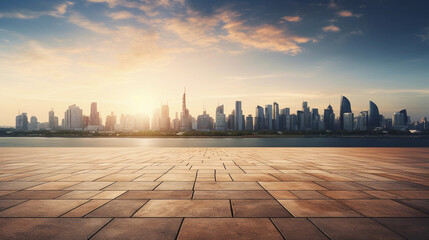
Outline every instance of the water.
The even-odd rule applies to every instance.
[[[290,138],[55,138],[33,137],[0,137],[0,147],[429,147],[429,138],[395,137],[378,138],[360,137],[347,137],[343,138],[337,137],[312,137]]]

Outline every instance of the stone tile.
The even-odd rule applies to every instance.
[[[196,173],[190,173],[188,174],[166,174],[160,177],[157,181],[194,181],[196,178]]]
[[[237,190],[233,190],[231,191],[195,191],[194,194],[193,199],[273,199],[267,191],[259,191],[253,190],[245,191]]]
[[[57,217],[82,204],[86,202],[85,200],[30,200],[0,212],[0,217]]]
[[[429,215],[429,200],[420,200],[422,199],[410,200],[405,199],[403,200],[394,200],[404,205],[408,206],[417,210],[421,212],[425,213]]]
[[[193,190],[194,184],[194,182],[163,182],[154,189],[156,190]]]
[[[26,189],[29,190],[61,190],[68,187],[76,184],[80,182],[49,182],[33,187]]]
[[[265,190],[256,182],[197,182],[194,189],[197,190]]]
[[[429,199],[429,191],[390,191],[390,193],[392,193],[398,196],[408,199]]]
[[[104,177],[97,179],[96,180],[96,181],[107,182],[126,181],[131,181],[137,178],[143,174],[111,174]]]
[[[82,182],[80,183],[66,188],[63,190],[72,190],[89,191],[93,191],[100,190],[112,184],[114,182]]]
[[[381,200],[378,199],[374,200],[338,200],[342,203],[353,209],[363,215],[367,217],[423,217],[427,215],[414,209],[408,207],[402,204],[396,202],[392,200]]]
[[[279,199],[298,199],[298,197],[294,195],[294,194],[289,191],[269,191],[269,192],[274,198]]]
[[[71,191],[57,198],[58,199],[88,199],[100,193],[100,191]]]
[[[401,240],[405,239],[373,220],[368,218],[311,218],[310,220],[320,229],[332,240],[348,240],[353,239],[366,240],[383,240],[387,239],[392,240]]]
[[[325,188],[318,185],[312,182],[258,182],[267,190],[326,190]]]
[[[410,182],[396,181],[370,181],[366,182],[358,182],[359,184],[367,186],[374,189],[375,190],[400,191],[404,191],[423,190],[428,191],[429,187],[428,186],[424,186],[420,184]],[[368,189],[363,189],[366,190]]]
[[[361,191],[321,191],[319,192],[333,199],[374,199],[375,197]]]
[[[37,191],[27,190],[22,190],[24,191],[19,191],[0,197],[0,199],[53,199],[65,194],[69,192],[70,191],[49,191],[41,190]]]
[[[288,240],[305,240],[309,239],[314,240],[329,240],[326,236],[306,218],[273,218],[272,220],[282,234]]]
[[[230,201],[226,200],[151,200],[143,206],[133,217],[231,217]]]
[[[43,182],[0,182],[0,190],[4,191],[5,190],[21,190],[25,189],[38,185],[43,184]]]
[[[182,221],[182,218],[116,218],[95,235],[92,239],[129,239],[156,240],[161,239],[170,240],[175,240],[180,226]]]
[[[309,190],[307,191],[291,191],[291,193],[292,193],[300,199],[329,199],[326,196],[316,191]]]
[[[349,208],[334,200],[278,200],[294,217],[361,217],[361,215]]]
[[[106,224],[110,219],[105,218],[103,219],[63,218],[0,218],[0,239],[59,239],[63,240],[86,239],[90,237]]]
[[[90,198],[93,199],[114,199],[121,195],[122,194],[126,192],[127,191],[101,191],[100,193],[95,195]]]
[[[406,238],[406,239],[421,240],[428,240],[428,234],[429,218],[374,218],[374,219],[393,231]]]
[[[236,217],[292,217],[276,200],[232,200],[231,203],[233,211],[233,216]]]
[[[366,186],[359,184],[355,182],[331,182],[328,181],[324,182],[317,182],[317,184],[318,184],[329,190],[335,190],[339,191],[343,190],[343,191],[362,190],[372,190],[372,189]]]
[[[61,216],[62,217],[82,217],[101,206],[110,201],[111,200],[91,200]]]
[[[111,185],[103,189],[104,190],[112,191],[125,190],[152,190],[160,183],[154,182],[116,182]]]
[[[19,204],[25,202],[25,200],[0,200],[0,211],[2,211],[6,209]]]
[[[230,174],[230,175],[234,182],[235,181],[241,181],[245,182],[252,181],[278,181],[280,180],[276,178],[269,174]]]
[[[395,195],[386,191],[381,191],[375,190],[373,191],[364,191],[364,192],[369,194],[377,198],[382,199],[402,199],[402,197]]]
[[[111,200],[111,201],[105,204],[86,215],[85,217],[130,217],[142,206],[148,201],[146,200]]]
[[[192,191],[127,191],[127,192],[121,195],[118,199],[191,199],[192,197]]]
[[[0,191],[0,197],[11,193],[16,192],[14,191]]]
[[[283,238],[269,219],[265,218],[185,218],[178,236],[178,240],[196,239],[203,240],[214,240],[237,239],[246,240],[260,239],[269,240],[282,240]]]

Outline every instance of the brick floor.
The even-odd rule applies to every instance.
[[[429,149],[425,148],[0,148],[0,239],[238,239],[427,239],[429,228]]]

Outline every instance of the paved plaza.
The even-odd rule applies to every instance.
[[[429,239],[429,148],[424,148],[0,148],[0,239],[247,239],[335,239]]]

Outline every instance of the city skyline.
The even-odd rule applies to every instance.
[[[428,1],[410,1],[405,9],[400,1],[370,1],[348,2],[337,0],[313,1],[272,1],[268,3],[252,1],[143,0],[128,1],[120,0],[41,0],[37,1],[0,1],[0,83],[2,87],[0,98],[0,125],[11,126],[18,109],[41,116],[43,121],[45,109],[66,109],[71,102],[81,106],[86,113],[89,109],[87,102],[97,101],[100,105],[99,112],[103,117],[112,111],[128,113],[150,112],[161,103],[169,103],[170,109],[181,109],[182,104],[177,90],[187,86],[190,92],[188,109],[192,112],[200,112],[204,105],[212,116],[218,103],[224,103],[227,109],[232,108],[236,99],[242,100],[244,114],[253,114],[254,105],[276,102],[297,110],[303,100],[316,103],[319,110],[330,104],[338,110],[338,95],[346,95],[353,103],[353,112],[366,109],[368,98],[377,103],[383,114],[387,115],[406,107],[413,119],[429,115],[429,69],[429,25],[427,11],[429,5]]]

